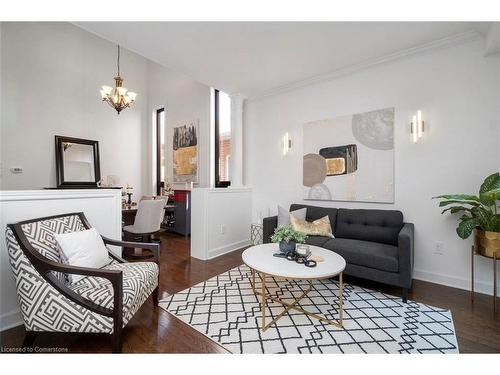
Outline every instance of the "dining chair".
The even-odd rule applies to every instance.
[[[156,200],[141,200],[138,205],[137,212],[133,225],[123,226],[124,238],[128,240],[139,240],[142,242],[148,243],[152,242],[152,235],[160,231],[165,211],[165,200],[161,199]],[[132,253],[130,249],[126,249],[125,255],[130,256],[139,257],[150,256],[134,250]]]

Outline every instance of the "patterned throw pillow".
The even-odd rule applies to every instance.
[[[296,218],[294,215],[290,215],[290,221],[293,229],[299,232],[303,233],[307,235],[322,236],[333,238],[332,229],[330,224],[329,215],[325,216],[312,222],[310,222]]]

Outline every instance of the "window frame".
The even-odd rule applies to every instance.
[[[214,114],[215,136],[215,157],[214,161],[215,165],[214,164],[215,170],[215,188],[226,188],[230,186],[231,182],[230,180],[224,181],[220,181],[220,165],[219,161],[220,157],[220,142],[219,119],[219,90],[214,88]]]
[[[156,194],[157,196],[161,195],[161,190],[162,186],[161,175],[161,127],[160,129],[161,123],[161,114],[165,115],[165,106],[160,108],[156,109],[155,113],[156,115],[156,153],[155,157],[156,161]]]

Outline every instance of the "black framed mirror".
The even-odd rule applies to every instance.
[[[69,137],[61,136],[55,136],[56,165],[57,185],[58,188],[97,188],[97,182],[101,179],[100,172],[99,146],[97,141]]]

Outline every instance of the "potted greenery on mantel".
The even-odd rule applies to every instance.
[[[290,251],[295,251],[296,243],[305,243],[307,236],[303,233],[297,231],[292,228],[292,226],[288,225],[287,226],[281,225],[276,228],[273,235],[271,237],[271,241],[274,243],[279,243],[279,248],[281,252],[286,253]]]
[[[484,256],[493,257],[495,252],[500,256],[500,218],[498,201],[500,200],[500,173],[496,172],[485,179],[480,188],[478,196],[474,195],[459,194],[453,195],[442,195],[432,198],[441,199],[439,206],[443,207],[447,206],[441,213],[462,214],[459,218],[459,224],[456,230],[459,237],[463,239],[467,239],[475,229],[476,233],[475,238],[476,252]]]

